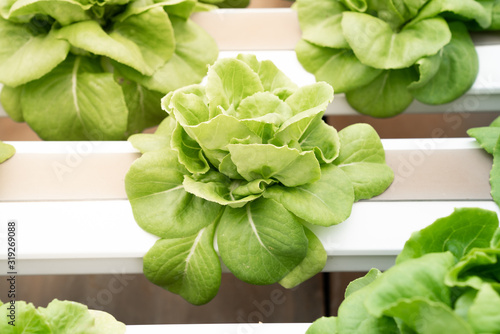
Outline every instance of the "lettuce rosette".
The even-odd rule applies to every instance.
[[[369,271],[367,275],[350,283],[345,292],[345,298],[338,310],[338,317],[324,317],[317,320],[308,330],[306,334],[365,333],[382,334],[417,333],[421,334],[440,333],[475,334],[500,332],[500,231],[498,218],[495,212],[477,208],[461,208],[455,210],[450,216],[439,219],[429,226],[412,234],[397,258],[395,265],[383,273],[376,269]]]
[[[326,253],[321,243],[309,227],[315,225],[326,227],[340,223],[349,217],[354,202],[380,194],[391,184],[394,172],[385,164],[385,154],[379,137],[373,128],[365,124],[352,125],[339,132],[324,122],[322,117],[327,106],[333,99],[333,87],[321,82],[299,88],[270,61],[259,61],[253,55],[240,55],[236,58],[221,59],[209,68],[206,85],[191,85],[167,94],[161,104],[169,115],[160,125],[155,134],[136,134],[129,139],[143,154],[131,167],[125,179],[126,190],[136,220],[142,229],[160,238],[144,257],[144,274],[152,282],[183,297],[192,304],[205,304],[217,294],[221,278],[221,266],[218,254],[229,270],[238,278],[248,283],[262,285],[278,282],[289,289],[320,272],[325,265]]]
[[[299,21],[303,34],[295,49],[298,59],[305,69],[315,75],[316,79],[330,83],[337,93],[344,93],[349,104],[360,113],[377,117],[391,117],[403,112],[415,99],[423,103],[433,105],[451,102],[461,96],[474,84],[478,71],[478,57],[468,29],[482,30],[497,29],[499,23],[500,1],[450,0],[388,0],[384,1],[348,0],[297,0],[296,5]]]
[[[106,312],[97,310],[89,310],[86,305],[71,301],[54,299],[45,307],[35,307],[32,303],[28,303],[24,301],[9,301],[4,304],[0,303],[0,315],[3,319],[0,322],[0,333],[5,334],[30,333],[48,334],[53,333],[92,334],[124,334],[126,331],[126,325],[116,320],[112,315]]]
[[[4,109],[13,120],[26,123],[44,140],[121,140],[148,127],[158,125],[165,116],[158,101],[167,93],[183,86],[200,82],[206,73],[207,65],[217,60],[218,50],[214,40],[201,28],[188,18],[194,11],[212,8],[195,0],[105,0],[101,1],[45,0],[0,0],[0,83],[4,84],[0,97]]]

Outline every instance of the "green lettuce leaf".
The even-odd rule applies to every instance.
[[[126,131],[128,112],[122,89],[114,80],[112,74],[103,71],[97,59],[70,56],[54,70],[40,79],[27,83],[23,89],[21,105],[24,118],[42,139],[63,140],[79,140],[83,138],[98,140],[121,140]],[[42,105],[39,101],[45,101]]]
[[[333,48],[348,48],[349,46],[343,35],[341,25],[342,13],[348,9],[339,1],[315,0],[303,0],[298,2],[298,7],[297,5],[299,23],[303,32],[302,37],[305,40],[316,45]]]
[[[258,199],[241,208],[233,208],[227,207],[222,215],[217,233],[217,243],[222,261],[231,271],[240,280],[254,284],[271,284],[277,282],[285,277],[307,256],[308,241],[301,223],[287,210],[275,201],[267,199]]]
[[[433,333],[438,334],[443,333],[471,334],[475,333],[469,324],[461,318],[448,306],[440,302],[432,301],[426,298],[417,297],[407,299],[403,299],[393,306],[385,311],[384,314],[401,320],[407,328],[411,329],[416,333],[428,334]]]
[[[443,13],[453,13],[455,18],[457,17],[463,20],[475,20],[482,28],[486,28],[491,25],[491,16],[480,3],[480,1],[470,0],[433,0],[428,2],[428,3],[409,24],[411,25],[426,19],[431,18]]]
[[[213,117],[224,112],[228,112],[231,109],[237,109],[241,101],[255,93],[265,91],[258,75],[244,62],[233,58],[226,58],[220,60],[208,69],[206,91],[210,107],[210,113]]]
[[[308,329],[305,334],[312,334],[333,333],[337,333],[336,322],[337,324],[337,318],[335,317],[321,317],[313,322],[313,323]]]
[[[189,172],[178,162],[176,152],[169,149],[158,151],[149,152],[133,163],[125,178],[127,196],[132,206],[135,219],[141,228],[148,232],[164,238],[175,238],[187,236],[191,236],[217,220],[222,207],[215,203],[207,201],[190,193],[186,192],[183,185],[184,177]]]
[[[129,67],[113,61],[113,66],[117,67],[126,77],[153,91],[157,91],[165,94],[176,89],[199,82],[203,79],[207,72],[207,64],[211,64],[217,59],[218,51],[216,44],[212,37],[200,27],[191,20],[186,20],[172,16],[169,17],[174,31],[175,42],[175,49],[170,59],[150,76],[144,75],[130,67]]]
[[[490,283],[496,285],[496,289],[500,289],[500,249],[490,248],[474,248],[455,265],[449,272],[446,277],[446,284],[450,286],[463,287],[470,287],[479,291],[484,283]]]
[[[217,294],[221,279],[221,267],[219,259],[213,247],[213,243],[216,221],[200,230],[197,234],[181,238],[171,239],[159,239],[144,257],[143,262],[145,276],[152,282],[168,290],[180,295],[189,302],[196,305],[202,305],[209,301]]]
[[[89,10],[92,6],[90,3],[86,4],[78,1],[70,0],[18,0],[13,3],[6,18],[10,19],[24,16],[39,15],[41,14],[49,16],[54,19],[59,23],[64,26],[80,21],[88,20],[92,19],[91,11]]]
[[[499,225],[498,217],[495,212],[474,208],[458,208],[449,216],[438,219],[431,225],[419,231],[413,233],[396,260],[396,264],[398,264],[414,258],[418,258],[428,253],[436,253],[450,251],[458,261],[474,248],[481,248],[488,247],[493,236]]]
[[[3,163],[14,155],[16,151],[14,147],[12,145],[4,143],[0,141],[0,163]]]
[[[313,73],[317,81],[324,81],[332,85],[335,89],[335,93],[343,93],[367,85],[377,77],[381,72],[381,70],[362,64],[350,49],[336,49],[317,46],[301,39],[296,46],[296,51],[297,57],[302,66],[309,72]]]
[[[92,332],[95,323],[95,319],[88,311],[87,306],[76,302],[60,301],[56,299],[49,303],[46,308],[39,308],[38,311],[46,318],[53,334],[60,333],[60,334],[67,333],[84,334]]]
[[[252,70],[258,74],[265,92],[269,92],[277,96],[282,100],[285,100],[298,89],[298,86],[280,70],[278,68],[273,62],[268,60],[258,61],[255,55],[249,54],[240,54],[235,58],[242,61],[252,68]]]
[[[452,35],[451,41],[438,53],[441,59],[439,62],[439,68],[433,77],[429,79],[424,86],[409,90],[417,100],[427,104],[441,104],[451,102],[464,94],[475,82],[479,67],[478,57],[472,40],[464,24],[460,22],[453,22],[448,24]]]
[[[161,107],[160,102],[162,94],[157,92],[152,91],[132,81],[122,78],[124,79],[119,80],[128,110],[127,127],[125,137],[142,131],[146,128],[152,127],[158,124],[167,116]]]
[[[346,289],[345,294],[346,299],[348,297],[353,293],[367,286],[378,278],[382,273],[381,271],[375,268],[372,268],[365,276],[361,277],[350,282]]]
[[[488,153],[493,155],[497,142],[500,137],[500,127],[495,127],[489,126],[491,127],[484,127],[472,128],[466,131],[468,135],[475,138],[479,143],[482,148],[486,150]]]
[[[24,122],[24,118],[22,114],[21,104],[21,100],[23,85],[15,87],[5,86],[1,87],[0,96],[0,103],[7,114],[11,119],[17,122]]]
[[[391,168],[385,164],[385,153],[379,137],[375,130],[369,124],[355,124],[345,128],[339,132],[340,148],[339,155],[334,162],[347,176],[353,185],[356,201],[363,199],[367,199],[378,195],[387,189],[394,179],[394,174]]]
[[[260,197],[268,184],[270,184],[274,181],[270,180],[258,179],[251,182],[246,182],[239,180],[233,181],[223,174],[212,170],[207,173],[199,176],[193,176],[185,175],[183,185],[186,191],[196,196],[221,205],[226,205],[237,208],[243,206],[247,203]]]
[[[451,33],[445,20],[439,17],[429,18],[404,27],[399,32],[395,32],[386,22],[380,19],[364,13],[344,12],[342,20],[342,26],[345,37],[357,58],[364,64],[379,69],[398,69],[407,68],[411,66],[422,57],[434,55],[443,47],[448,44],[451,38]]]
[[[174,52],[174,33],[167,14],[160,8],[154,8],[146,12],[137,15],[131,16],[122,22],[115,23],[111,32],[107,33],[96,21],[83,21],[61,28],[57,33],[57,37],[68,41],[71,45],[95,54],[106,56],[118,62],[129,66],[145,75],[151,75],[168,61]],[[137,34],[138,29],[142,34]]]
[[[0,82],[4,83],[5,85],[15,87],[40,78],[48,73],[64,60],[68,53],[70,46],[68,42],[57,39],[53,33],[45,34],[36,36],[32,34],[26,25],[22,24],[13,23],[0,18],[0,52]]]
[[[189,172],[194,173],[206,173],[210,168],[208,163],[203,154],[202,148],[198,144],[198,143],[189,136],[182,126],[178,124],[177,125],[172,133],[171,142],[171,146],[174,150],[178,152],[179,162],[184,165]]]
[[[364,304],[370,313],[376,317],[384,315],[387,311],[396,306],[403,300],[412,298],[415,296],[423,297],[435,302],[439,302],[449,306],[451,305],[451,295],[450,290],[445,284],[444,279],[450,268],[454,265],[456,261],[453,255],[447,251],[442,253],[430,253],[418,258],[408,260],[392,267],[370,285],[372,289],[371,293],[366,299]]]
[[[491,284],[483,284],[477,294],[468,311],[467,318],[472,327],[476,333],[495,333],[500,327],[500,314],[498,311],[500,308],[500,295],[498,291],[493,288]]]
[[[371,296],[376,279],[380,274],[375,271],[371,271],[362,279],[364,286],[348,294],[338,309],[338,316],[336,326],[338,333],[348,333],[352,334],[356,333],[379,334],[398,334],[400,333],[394,319],[384,316],[378,317],[370,313],[365,305],[365,300]]]
[[[0,332],[6,334],[29,333],[52,333],[51,329],[47,320],[35,307],[32,303],[27,303],[23,301],[15,301],[15,314],[14,318],[9,317],[11,313],[8,307],[14,306],[10,303],[6,303],[0,306],[0,315],[3,319],[0,323]],[[14,326],[7,322],[14,320],[16,320],[12,323],[16,325]]]
[[[298,265],[282,279],[278,282],[284,287],[290,289],[296,286],[317,274],[324,268],[327,260],[327,254],[321,242],[314,233],[305,227],[304,228],[305,233],[308,240],[308,248],[306,256],[299,265]]]
[[[375,117],[391,117],[402,113],[412,102],[414,97],[406,87],[417,79],[417,75],[412,67],[407,69],[383,71],[378,77],[365,86],[346,92],[346,98],[349,104],[359,112],[363,114]]]
[[[263,195],[266,198],[270,198],[280,203],[291,212],[295,215],[312,224],[324,226],[329,226],[341,223],[350,216],[352,206],[355,198],[354,191],[351,181],[341,169],[334,165],[326,164],[321,167],[321,177],[317,182],[291,188],[275,185],[266,189]]]
[[[491,194],[493,199],[497,205],[500,205],[500,135],[496,143],[493,154],[493,163],[492,168],[490,172],[490,176]]]
[[[126,327],[124,323],[118,321],[110,314],[106,312],[97,310],[87,310],[94,318],[95,322],[94,329],[96,334],[122,334],[126,332]]]
[[[176,127],[176,123],[174,117],[168,117],[163,121],[161,122],[154,134],[135,134],[129,137],[128,140],[132,145],[142,153],[161,150],[166,148],[170,148],[170,144],[171,138],[173,132]]]
[[[274,179],[278,181],[286,187],[295,187],[317,181],[321,176],[320,166],[313,152],[300,152],[296,149],[285,147],[279,147],[269,144],[229,144],[228,148],[231,155],[231,159],[237,168],[238,173],[247,181],[251,181],[257,179]],[[301,169],[301,173],[296,172]]]

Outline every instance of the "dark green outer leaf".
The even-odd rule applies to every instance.
[[[411,25],[407,25],[399,32],[395,32],[387,23],[382,20],[367,14],[350,12],[345,12],[341,21],[345,37],[356,56],[365,65],[381,69],[398,69],[407,68],[415,64],[416,61],[423,57],[435,54],[451,40],[451,34],[445,20],[439,17],[430,18]]]
[[[297,266],[306,256],[308,242],[302,224],[282,206],[273,200],[265,199],[259,199],[237,209],[227,207],[221,219],[217,233],[217,241],[221,258],[223,262],[236,277],[248,283],[262,285],[278,282]]]
[[[449,271],[445,278],[445,283],[451,287],[461,287],[463,288],[470,287],[480,291],[482,284],[488,283],[496,285],[496,289],[500,289],[500,249],[490,248],[474,248],[453,267]]]
[[[464,94],[472,86],[476,79],[479,68],[479,61],[474,44],[464,24],[460,22],[453,22],[449,24],[452,35],[451,41],[440,52],[441,59],[439,69],[433,77],[424,86],[414,89],[410,89],[413,96],[421,102],[428,104],[441,104],[451,102]]]
[[[161,108],[160,103],[163,94],[149,90],[146,88],[136,83],[124,78],[122,82],[118,81],[121,85],[128,111],[127,131],[125,135],[128,139],[130,135],[141,132],[145,129],[159,124],[164,118],[168,116]]]
[[[401,113],[410,105],[413,100],[413,96],[406,87],[411,83],[416,80],[417,76],[413,68],[398,70],[390,70],[382,72],[377,78],[367,85],[353,90],[346,93],[346,98],[349,104],[360,113],[371,116],[384,118],[394,116]]]
[[[443,49],[436,54],[432,56],[419,59],[416,63],[415,66],[418,71],[419,76],[418,81],[412,82],[407,88],[411,90],[420,88],[425,86],[436,74],[439,70],[441,64]]]
[[[469,20],[475,20],[478,24],[484,28],[486,28],[491,25],[491,17],[479,1],[471,0],[431,0],[408,25],[411,25],[426,19],[438,16],[443,13],[454,13],[458,18],[463,17],[464,21]]]
[[[450,251],[458,261],[473,248],[488,247],[495,232],[499,226],[499,222],[496,213],[491,211],[475,208],[458,208],[450,216],[439,219],[429,226],[419,231],[413,233],[411,237],[406,243],[402,251],[398,256],[395,264],[399,264],[410,259],[420,257],[428,253],[436,253]]]
[[[300,40],[295,49],[299,61],[304,68],[315,75],[316,81],[325,81],[334,87],[335,93],[342,93],[366,85],[375,79],[382,71],[368,66],[361,63],[350,49],[335,49],[316,46],[304,40]]]

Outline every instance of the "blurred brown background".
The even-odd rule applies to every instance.
[[[32,302],[37,306],[46,306],[53,298],[73,300],[87,304],[91,307],[105,310],[127,324],[181,323],[230,323],[283,322],[311,322],[323,315],[335,315],[344,295],[344,291],[348,283],[365,273],[334,273],[320,273],[293,290],[287,290],[278,285],[266,286],[254,286],[239,281],[230,274],[223,274],[222,286],[216,298],[205,306],[192,306],[181,298],[151,284],[141,275],[82,275],[40,276],[19,276],[17,281],[18,299]],[[498,116],[498,112],[484,113],[442,114],[405,114],[389,119],[375,119],[365,116],[329,116],[326,121],[339,130],[350,124],[361,122],[372,124],[382,138],[415,138],[436,137],[434,130],[439,129],[440,137],[466,137],[466,130],[472,127],[485,126]],[[0,140],[9,141],[39,140],[35,133],[25,124],[16,123],[7,118],[0,118]],[[253,0],[250,7],[288,7],[291,3],[285,0]],[[6,291],[6,279],[0,276],[0,291]]]

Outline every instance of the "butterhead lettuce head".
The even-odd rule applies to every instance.
[[[206,66],[214,62],[218,54],[216,43],[205,31],[188,18],[201,5],[195,0],[187,0],[156,2],[152,0],[55,1],[33,0],[2,1],[0,8],[0,83],[4,84],[0,98],[3,107],[12,119],[20,122],[24,121],[44,140],[122,140],[133,134],[160,123],[165,116],[161,109],[159,101],[164,94],[183,86],[200,82],[206,73]]]
[[[161,238],[144,257],[144,272],[152,282],[182,296],[193,304],[204,304],[214,297],[220,284],[220,262],[214,247],[214,237],[221,258],[230,271],[243,281],[255,284],[271,284],[279,281],[284,287],[292,287],[311,277],[324,267],[326,255],[320,240],[305,226],[311,224],[325,226],[338,224],[349,217],[354,201],[381,194],[393,181],[393,172],[385,163],[385,154],[378,135],[368,124],[353,125],[338,132],[322,120],[327,105],[333,100],[333,87],[323,82],[301,87],[291,82],[271,61],[259,61],[253,55],[240,55],[235,58],[220,59],[209,68],[206,85],[192,85],[168,93],[162,100],[162,106],[169,115],[154,134],[133,135],[130,140],[144,155],[131,166],[126,178],[126,189],[137,222],[143,229]]]

